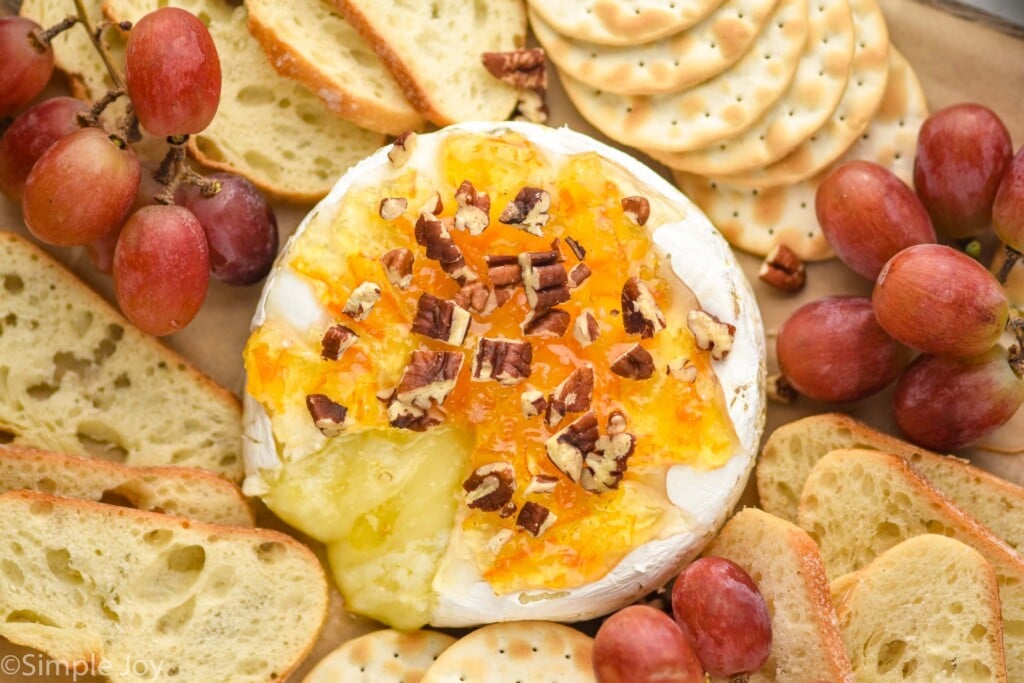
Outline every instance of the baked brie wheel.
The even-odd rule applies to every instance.
[[[244,354],[246,368],[247,492],[261,497],[282,520],[327,545],[332,572],[349,609],[405,630],[428,624],[453,627],[520,619],[575,621],[605,614],[662,585],[711,538],[741,494],[753,463],[764,421],[764,333],[754,296],[725,241],[696,207],[661,177],[632,158],[572,131],[518,123],[456,125],[428,135],[408,134],[351,169],[298,227],[266,283]]]

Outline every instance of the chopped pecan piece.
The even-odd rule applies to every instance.
[[[492,76],[517,88],[525,90],[544,91],[547,87],[546,58],[544,50],[540,48],[531,48],[502,52],[483,52],[482,57],[483,65]]]
[[[571,318],[569,313],[557,308],[539,312],[531,312],[521,326],[524,334],[528,336],[549,336],[560,337],[567,331]]]
[[[468,311],[451,301],[440,299],[428,293],[422,293],[417,303],[417,310],[411,328],[413,332],[456,346],[462,345],[468,332],[471,321],[471,317]]]
[[[528,418],[537,416],[545,412],[547,407],[547,400],[542,392],[538,390],[526,390],[520,396],[520,404],[523,415]]]
[[[417,134],[413,131],[405,131],[396,138],[391,148],[387,154],[389,160],[394,167],[401,167],[406,163],[415,150],[417,142]]]
[[[466,493],[465,497],[468,507],[489,512],[499,511],[511,502],[513,494],[516,489],[515,471],[511,464],[504,462],[493,462],[476,468],[462,484],[463,488]]]
[[[516,519],[516,526],[521,528],[534,537],[538,537],[553,525],[558,517],[548,508],[532,501],[527,501],[523,505]]]
[[[631,434],[623,432],[612,435],[600,437],[595,446],[594,452],[586,455],[585,464],[581,477],[581,487],[592,493],[601,493],[618,488],[619,484],[625,473],[629,457],[633,454],[635,446],[635,437]]]
[[[650,215],[650,206],[649,202],[645,197],[639,196],[631,196],[621,199],[621,205],[626,216],[636,225],[641,226],[646,224]]]
[[[593,412],[587,412],[550,437],[545,443],[546,452],[551,462],[573,482],[578,482],[581,476],[585,457],[594,450],[599,434],[597,419]]]
[[[394,220],[403,214],[408,207],[408,199],[399,197],[398,198],[391,197],[381,199],[378,211],[381,218],[385,220]]]
[[[425,247],[427,257],[438,261],[444,271],[461,284],[475,280],[475,276],[467,266],[461,250],[452,238],[443,220],[437,218],[429,213],[423,212],[415,225],[415,236],[417,243]]]
[[[666,373],[678,380],[691,383],[696,381],[698,374],[698,370],[695,364],[689,358],[681,357],[667,364]]]
[[[442,197],[438,191],[434,191],[427,199],[422,208],[421,213],[428,213],[434,216],[439,216],[443,212],[444,208]]]
[[[610,367],[611,371],[620,376],[631,379],[647,379],[651,377],[655,369],[654,360],[650,353],[639,344],[635,344],[613,361]]]
[[[522,270],[517,256],[511,255],[489,255],[485,257],[488,268],[488,275],[494,290],[497,306],[503,305],[512,297],[515,287],[522,283]]]
[[[520,90],[518,93],[518,100],[512,116],[512,120],[519,121],[524,121],[541,124],[547,123],[549,116],[549,110],[546,101],[546,93],[541,91],[529,90]]]
[[[565,241],[576,258],[580,261],[584,260],[586,253],[585,248],[576,240],[570,236],[565,237]]]
[[[623,326],[627,334],[640,334],[643,339],[653,337],[655,333],[665,328],[666,324],[665,319],[656,302],[649,288],[637,277],[630,277],[623,286],[621,296]]]
[[[497,307],[497,295],[485,285],[477,280],[464,284],[454,298],[456,304],[468,310],[487,315]]]
[[[489,213],[491,204],[489,195],[476,190],[470,181],[466,180],[460,186],[454,195],[458,206],[454,218],[454,227],[459,230],[467,230],[472,236],[480,235],[489,225],[490,220]]]
[[[529,306],[533,311],[544,311],[570,299],[567,274],[560,251],[556,248],[546,252],[524,252],[517,257],[521,269],[523,282]]]
[[[454,387],[464,359],[462,353],[419,349],[412,353],[410,362],[406,367],[396,391],[387,404],[388,419],[393,426],[420,431],[441,421],[436,408],[443,404]]]
[[[338,360],[347,349],[354,344],[358,337],[357,333],[344,325],[336,324],[328,328],[322,337],[321,346],[321,356],[326,359],[331,360]]]
[[[388,251],[381,256],[381,261],[384,267],[386,278],[393,286],[403,290],[407,289],[411,283],[414,256],[411,250],[404,248],[397,248]]]
[[[782,244],[777,244],[767,255],[760,268],[758,278],[773,287],[787,293],[797,292],[806,285],[806,269],[804,263],[794,251]]]
[[[795,389],[783,375],[779,374],[772,374],[767,377],[766,382],[766,395],[768,399],[777,403],[788,405],[792,403],[799,397],[799,393]]]
[[[496,555],[500,552],[501,548],[514,537],[514,532],[510,529],[504,528],[497,531],[487,544],[490,551]]]
[[[625,432],[627,425],[627,420],[625,414],[618,410],[611,412],[608,417],[606,430],[609,435],[615,435]]]
[[[539,474],[532,477],[530,482],[525,489],[525,495],[538,494],[550,494],[557,488],[558,478],[550,475]]]
[[[355,288],[349,297],[343,309],[343,313],[357,321],[362,321],[366,319],[372,309],[379,300],[381,295],[381,289],[377,284],[370,282],[363,282]]]
[[[568,273],[568,284],[571,289],[579,288],[591,275],[592,271],[585,263],[581,262],[575,265]]]
[[[535,236],[539,236],[543,234],[542,228],[546,225],[550,217],[551,196],[547,191],[537,187],[523,187],[517,194],[513,201],[506,206],[499,217],[499,221],[504,224],[513,225]]]
[[[344,424],[347,414],[347,408],[323,394],[311,394],[306,396],[306,405],[316,427],[327,437],[335,437],[344,431]]]
[[[697,347],[702,350],[710,351],[713,360],[723,360],[731,350],[736,330],[734,325],[723,322],[715,316],[701,310],[693,310],[687,314],[687,326],[695,338]]]
[[[567,413],[577,413],[589,411],[591,406],[595,380],[594,370],[591,366],[587,365],[575,369],[571,374],[556,387],[549,398],[546,413],[546,420],[549,427],[554,428],[563,418]]]
[[[508,386],[517,384],[531,375],[532,345],[526,341],[482,337],[479,341],[472,365],[472,381],[496,380],[499,384]]]
[[[597,320],[590,311],[583,311],[576,319],[573,328],[573,337],[584,347],[588,346],[594,342],[600,336],[600,329]]]

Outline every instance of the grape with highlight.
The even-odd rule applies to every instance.
[[[594,638],[593,649],[594,672],[598,683],[704,683],[704,673],[699,659],[677,623],[664,612],[646,605],[631,605],[608,617],[602,624]]]
[[[33,100],[45,87],[52,76],[54,65],[54,55],[50,46],[41,44],[33,34],[42,28],[35,22],[25,18],[14,16],[0,16],[0,69],[0,116],[5,116],[13,113]]]
[[[13,200],[20,201],[26,179],[39,157],[55,142],[79,129],[77,115],[88,111],[89,107],[85,102],[71,97],[56,97],[46,100],[26,110],[15,119],[0,138],[0,190]]]

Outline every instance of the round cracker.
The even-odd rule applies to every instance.
[[[889,42],[886,21],[876,0],[849,0],[853,14],[856,38],[852,68],[845,92],[835,110],[823,127],[781,159],[763,168],[736,174],[719,175],[717,179],[726,184],[747,188],[765,188],[791,184],[812,177],[831,164],[850,147],[868,126],[886,92],[886,81],[889,71]]]
[[[827,169],[821,174],[795,184],[762,190],[730,187],[704,177],[674,172],[677,183],[705,213],[736,248],[764,256],[777,244],[785,244],[806,260],[823,260],[834,255],[817,222],[815,211],[815,196],[818,186],[827,173]],[[918,132],[928,113],[924,92],[913,70],[903,57],[893,49],[891,53],[891,71],[884,100],[875,119],[857,141],[837,163],[860,159],[873,161],[889,168],[908,185],[912,184],[913,164]]]
[[[722,4],[723,0],[529,0],[529,5],[554,29],[562,34],[590,42],[606,45],[629,45],[656,40],[689,28],[702,20]]]
[[[456,639],[449,635],[434,631],[403,632],[390,629],[383,629],[366,634],[345,643],[322,659],[303,679],[303,683],[335,683],[343,681],[347,683],[416,683],[421,680],[425,672]]]
[[[850,74],[855,40],[854,24],[848,0],[821,0],[810,5],[807,51],[801,59],[795,76],[786,94],[770,108],[760,120],[734,138],[723,140],[710,147],[689,152],[673,153],[650,151],[651,156],[672,168],[702,175],[726,174],[762,167],[783,157],[821,128],[836,108],[843,94]]]
[[[596,680],[592,663],[593,639],[574,628],[553,622],[524,621],[498,623],[483,627],[468,634],[449,647],[426,672],[421,683],[459,683],[469,681],[544,681],[548,683],[587,683]]]
[[[560,72],[568,75],[589,86],[618,94],[635,95],[668,93],[692,86],[719,74],[740,59],[754,41],[780,0],[726,0],[721,6],[701,22],[686,30],[654,42],[621,46],[607,46],[584,41],[557,33],[534,9],[529,13],[534,34]]]
[[[683,151],[700,148],[734,135],[753,124],[786,90],[794,75],[806,42],[808,17],[808,0],[781,0],[768,23],[748,51],[734,66],[715,77],[690,89],[663,95],[617,95],[589,87],[566,75],[561,77],[566,91],[579,112],[593,125],[611,138],[629,146],[662,151]]]

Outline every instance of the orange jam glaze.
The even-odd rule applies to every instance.
[[[442,195],[445,217],[455,214],[454,190],[466,179],[491,198],[490,227],[479,237],[451,230],[469,266],[488,284],[485,255],[549,250],[553,239],[561,237],[567,271],[578,261],[563,240],[570,235],[586,249],[585,261],[594,274],[561,306],[575,320],[580,311],[591,310],[602,332],[596,342],[584,349],[568,331],[562,338],[532,336],[532,376],[516,387],[469,380],[473,354],[480,336],[524,339],[520,326],[529,311],[521,285],[512,300],[484,318],[478,314],[461,349],[466,358],[455,388],[443,406],[448,422],[474,431],[475,447],[464,472],[497,460],[513,462],[517,476],[516,506],[530,499],[551,508],[558,521],[537,539],[515,527],[515,516],[503,519],[493,512],[469,511],[462,523],[467,539],[475,539],[477,567],[499,594],[525,588],[569,588],[592,582],[605,574],[631,550],[658,535],[677,511],[668,501],[663,480],[670,464],[686,463],[702,469],[720,466],[733,454],[737,442],[707,353],[696,349],[684,317],[695,304],[684,285],[666,278],[668,270],[645,229],[630,222],[620,206],[624,195],[597,154],[569,156],[555,167],[528,140],[513,134],[491,139],[465,134],[445,137],[440,150],[440,178],[409,170],[384,185],[351,190],[338,213],[329,220],[313,220],[292,254],[289,266],[313,282],[319,298],[334,317],[359,332],[359,341],[336,362],[319,357],[321,330],[285,331],[266,325],[254,334],[246,350],[249,390],[271,412],[305,412],[304,396],[313,392],[324,392],[349,408],[349,429],[388,427],[384,406],[374,395],[396,386],[411,352],[418,347],[455,351],[451,346],[409,333],[420,293],[452,298],[460,287],[415,243],[413,225],[421,207],[436,189]],[[544,443],[552,434],[541,417],[524,418],[518,397],[528,387],[549,393],[575,368],[588,363],[596,370],[593,407],[604,434],[609,413],[622,410],[637,441],[622,487],[596,496],[570,481],[547,459]],[[658,369],[649,380],[628,380],[609,372],[609,363],[640,337],[624,333],[620,316],[622,283],[635,274],[643,279],[669,319],[669,327],[641,344],[653,353]],[[526,185],[546,188],[552,196],[551,217],[540,238],[497,221],[504,207]],[[412,285],[403,292],[385,280],[380,255],[396,246],[410,248],[416,256]],[[340,313],[351,291],[364,280],[381,284],[382,297],[365,322],[356,323]],[[665,373],[667,362],[688,356],[698,367],[698,381],[688,384]],[[410,210],[394,222],[380,219],[377,206],[383,197],[408,197]],[[560,477],[555,493],[523,495],[527,484],[536,473]],[[502,528],[516,532],[497,552],[485,546]],[[352,229],[373,238],[352,241]],[[556,430],[578,416],[568,415]]]

